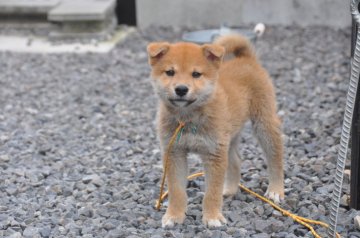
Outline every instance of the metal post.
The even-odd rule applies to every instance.
[[[360,117],[359,102],[360,98],[359,94],[359,87],[356,94],[356,99],[353,118],[351,132],[352,132],[351,141],[351,168],[350,191],[350,207],[355,209],[360,210],[360,151]],[[355,46],[357,38],[358,25],[356,21],[352,20],[352,27],[351,50],[351,57],[354,57]]]
[[[352,125],[354,114],[355,103],[357,96],[356,96],[358,89],[358,84],[360,72],[360,39],[353,36],[354,41],[355,41],[353,56],[351,60],[351,69],[349,87],[347,97],[343,123],[339,149],[334,184],[335,182],[334,192],[333,190],[332,200],[330,204],[331,208],[329,220],[330,220],[330,225],[328,231],[329,238],[330,237],[336,238],[336,230],[339,206],[342,191],[342,187],[345,164],[346,158],[347,160],[348,145],[350,141],[350,133],[352,129]],[[360,23],[360,16],[358,7],[360,0],[352,0],[350,8],[353,18],[357,25]],[[360,29],[356,26],[357,33],[355,34],[360,35]],[[355,146],[358,148],[358,145]]]

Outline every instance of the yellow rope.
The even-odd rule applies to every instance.
[[[328,229],[329,225],[323,222],[309,219],[294,214],[280,207],[270,200],[249,189],[240,183],[239,182],[239,187],[245,191],[265,202],[269,204],[274,208],[282,213],[282,214],[291,218],[295,221],[299,223],[309,229],[315,238],[322,238],[314,229],[310,224],[319,225]],[[186,123],[180,122],[171,138],[165,155],[164,162],[164,170],[161,183],[160,189],[159,198],[156,202],[156,209],[159,210],[161,206],[162,201],[168,196],[168,191],[164,191],[165,179],[168,168],[169,154],[178,134],[184,127]],[[204,176],[204,172],[199,172],[191,175],[186,178],[190,180],[200,176]],[[341,238],[341,236],[336,232],[336,238]]]
[[[161,181],[160,191],[159,198],[156,203],[156,209],[159,210],[161,206],[162,198],[164,191],[164,187],[166,178],[166,174],[168,169],[169,155],[171,151],[173,145],[179,132],[184,128],[185,124],[184,122],[179,122],[179,124],[174,133],[170,139],[167,149],[166,154],[165,152],[164,164],[163,168],[164,170]],[[167,192],[166,193],[167,195]]]

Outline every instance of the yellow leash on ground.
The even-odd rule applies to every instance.
[[[321,238],[321,237],[310,224],[319,225],[328,229],[329,225],[323,222],[309,219],[296,215],[280,207],[270,200],[249,189],[240,183],[239,182],[239,187],[252,195],[269,204],[275,209],[281,212],[282,214],[291,218],[295,221],[309,229],[315,238]],[[169,155],[174,143],[179,135],[181,136],[180,132],[182,131],[185,126],[185,122],[179,122],[179,124],[171,138],[168,145],[164,160],[164,169],[162,177],[160,189],[159,198],[156,202],[155,206],[158,211],[161,206],[162,201],[168,196],[168,191],[164,192],[164,188],[165,184],[167,169],[168,171]],[[202,172],[198,172],[187,177],[188,180],[191,180],[197,177],[203,176],[205,174]],[[341,238],[341,236],[336,232],[336,238]]]

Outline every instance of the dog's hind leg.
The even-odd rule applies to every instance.
[[[240,171],[241,159],[239,155],[237,147],[238,145],[239,135],[237,135],[231,142],[228,155],[228,165],[225,178],[225,182],[224,186],[223,195],[228,196],[235,195],[238,190],[238,185],[240,181]]]
[[[271,104],[273,100],[268,100],[267,103],[262,104],[258,109],[252,116],[252,120],[254,132],[266,156],[269,175],[269,185],[266,194],[269,198],[276,202],[280,202],[280,200],[284,198],[284,182],[283,159],[283,146],[281,134],[281,124],[279,119],[276,113],[275,103]]]

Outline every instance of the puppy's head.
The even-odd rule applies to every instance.
[[[173,107],[185,108],[204,105],[213,93],[218,76],[218,71],[225,51],[222,46],[212,44],[198,45],[190,43],[183,43],[170,44],[166,42],[150,43],[147,47],[149,62],[152,68],[153,85],[161,100],[167,105]]]

